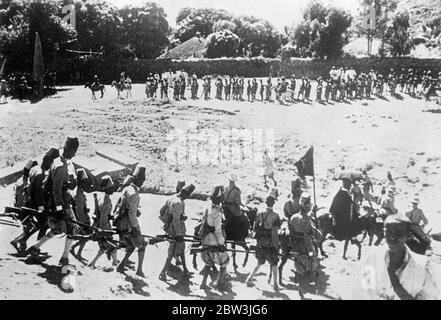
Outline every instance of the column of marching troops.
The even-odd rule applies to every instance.
[[[45,256],[39,248],[55,236],[62,234],[66,235],[65,246],[58,264],[62,266],[69,266],[69,253],[85,262],[81,255],[87,241],[92,240],[98,242],[98,252],[88,266],[94,268],[99,258],[105,253],[118,272],[124,273],[131,255],[137,248],[138,258],[137,276],[144,277],[143,263],[146,246],[159,238],[142,235],[138,219],[141,213],[139,206],[140,198],[139,191],[145,180],[145,167],[139,165],[123,182],[121,196],[114,207],[110,198],[115,189],[115,185],[110,176],[102,177],[97,188],[103,193],[100,198],[94,193],[95,210],[92,221],[85,194],[92,191],[91,180],[84,169],[74,169],[72,162],[79,146],[78,138],[68,137],[62,150],[55,148],[50,149],[43,158],[41,164],[36,161],[29,161],[23,171],[23,176],[14,186],[15,192],[14,207],[8,207],[7,213],[16,215],[23,225],[23,233],[11,241],[11,245],[22,255],[37,261]],[[205,288],[210,269],[218,265],[220,269],[215,285],[222,283],[226,275],[226,267],[229,262],[226,246],[225,231],[223,227],[224,211],[227,210],[235,216],[241,215],[241,206],[240,191],[235,184],[237,178],[233,174],[230,178],[230,185],[225,189],[221,186],[216,187],[211,196],[211,205],[202,216],[198,235],[203,248],[200,252],[205,265],[201,287]],[[174,257],[183,267],[183,277],[190,275],[185,262],[186,220],[184,201],[191,195],[195,187],[179,181],[175,195],[168,199],[165,205],[161,208],[160,217],[166,233],[164,237],[170,244],[166,261],[159,277],[166,282],[168,271]],[[266,261],[270,262],[274,276],[274,285],[277,290],[278,239],[277,232],[280,225],[279,216],[272,209],[277,196],[271,194],[266,200],[267,209],[257,215],[254,225],[257,242],[256,255],[258,262],[256,269],[250,274],[247,284],[251,285],[254,276],[261,265]],[[302,215],[298,214],[298,219],[306,219],[310,209],[310,198],[305,196],[301,202]],[[27,241],[38,231],[37,242],[28,248]],[[124,247],[126,252],[122,260],[118,261],[116,251]],[[120,239],[114,239],[117,233]]]
[[[294,74],[289,77],[263,78],[246,79],[240,76],[202,76],[202,86],[196,74],[189,77],[184,71],[172,72],[161,74],[149,74],[146,84],[146,94],[148,98],[168,98],[170,88],[172,88],[172,96],[174,100],[181,100],[186,99],[186,89],[190,89],[190,99],[201,99],[208,100],[212,98],[211,90],[214,83],[214,98],[220,100],[274,102],[275,100],[281,103],[308,102],[312,101],[311,94],[313,80],[306,77],[302,77],[299,85]],[[427,99],[436,92],[441,83],[441,75],[438,77],[429,70],[402,69],[398,70],[390,69],[388,73],[382,74],[372,69],[368,72],[357,73],[354,68],[340,68],[332,67],[328,77],[321,77],[314,79],[317,83],[315,101],[321,102],[338,101],[346,101],[350,99],[369,99],[373,96],[382,97],[386,90],[393,96],[398,93],[397,88],[401,92],[414,97],[421,95]],[[159,89],[160,94],[156,94]]]
[[[167,257],[159,278],[167,282],[167,273],[174,257],[183,268],[183,276],[187,278],[191,274],[187,268],[185,256],[185,242],[202,243],[201,257],[205,264],[201,288],[207,288],[207,279],[212,268],[221,267],[213,286],[224,284],[227,275],[226,268],[230,259],[226,249],[225,218],[234,219],[233,224],[241,224],[244,207],[241,201],[241,191],[236,185],[238,179],[233,173],[230,177],[228,187],[216,186],[210,197],[211,204],[202,215],[196,233],[197,237],[188,238],[186,226],[185,201],[195,191],[195,186],[181,181],[177,184],[176,193],[168,199],[160,211],[159,217],[163,224],[164,236],[147,236],[142,234],[138,219],[141,215],[140,202],[140,190],[145,180],[146,167],[138,165],[132,174],[126,177],[120,189],[121,195],[114,206],[110,197],[115,191],[115,185],[110,176],[106,175],[101,178],[98,186],[92,186],[91,180],[84,169],[74,169],[72,161],[79,146],[78,138],[68,137],[62,150],[53,147],[44,156],[41,163],[30,161],[23,170],[23,176],[15,185],[14,207],[8,207],[7,213],[14,213],[23,226],[23,232],[10,243],[19,253],[37,261],[45,255],[39,248],[56,235],[66,234],[65,246],[59,261],[60,266],[69,266],[69,253],[85,263],[82,252],[87,242],[91,240],[98,243],[98,252],[88,266],[94,269],[99,258],[105,253],[118,272],[125,273],[131,255],[137,248],[138,258],[137,276],[144,277],[143,262],[147,245],[165,241],[169,242]],[[278,283],[282,284],[281,270],[289,257],[294,255],[295,281],[301,284],[316,278],[319,266],[317,244],[321,236],[314,219],[317,208],[312,206],[310,195],[302,189],[303,181],[299,178],[292,182],[291,196],[284,206],[285,219],[281,220],[278,214],[273,209],[278,197],[278,189],[273,189],[265,201],[267,209],[256,214],[253,226],[253,235],[257,242],[254,248],[257,262],[255,269],[249,275],[246,282],[247,286],[253,286],[253,279],[262,265],[267,262],[271,265],[270,279],[274,278],[273,289],[279,290]],[[355,182],[343,178],[343,186],[334,199],[330,210],[338,224],[334,235],[338,239],[337,231],[354,237],[352,226],[343,221],[347,204],[360,207],[362,199],[371,200],[372,183],[366,172],[363,172],[363,192]],[[397,212],[394,203],[395,186],[391,174],[383,187],[383,198],[380,202],[384,216],[394,216]],[[407,214],[422,241],[429,241],[418,225],[422,222],[427,224],[427,220],[418,206],[419,199],[415,199],[413,210]],[[95,208],[92,221],[85,194],[99,189],[102,194],[100,198],[94,193]],[[28,248],[27,240],[38,231],[37,242]],[[117,260],[117,249],[126,249],[122,261]],[[283,257],[281,265],[277,268],[279,257]]]

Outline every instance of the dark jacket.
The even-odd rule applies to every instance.
[[[340,189],[334,198],[330,208],[330,211],[335,221],[335,225],[333,230],[334,236],[336,240],[340,241],[354,237],[358,234],[357,225],[358,218],[353,212],[353,203],[352,199],[350,195],[347,191]]]

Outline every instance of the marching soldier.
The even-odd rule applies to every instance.
[[[300,212],[293,215],[290,219],[289,225],[290,227],[290,233],[293,249],[298,254],[294,259],[296,282],[300,283],[299,291],[301,297],[303,300],[303,286],[311,277],[315,277],[319,265],[318,262],[318,254],[314,236],[315,232],[311,219],[311,210],[312,206],[310,196],[309,194],[303,193],[300,200]]]
[[[59,263],[63,266],[69,264],[68,256],[74,240],[72,238],[77,232],[76,227],[71,221],[76,219],[71,206],[71,197],[68,190],[73,190],[76,185],[75,171],[71,160],[75,155],[79,146],[78,138],[68,137],[64,146],[62,155],[54,159],[50,167],[48,181],[46,181],[46,188],[51,192],[50,202],[52,211],[55,216],[47,218],[51,231],[36,244],[29,248],[28,253],[35,257],[39,255],[41,246],[57,234],[65,233],[67,236],[63,253]]]
[[[220,271],[216,281],[212,284],[216,287],[221,283],[226,273],[226,267],[229,262],[229,257],[226,251],[225,241],[226,237],[222,224],[222,220],[223,214],[221,205],[222,195],[222,186],[217,186],[210,198],[212,202],[211,208],[207,209],[203,218],[203,224],[200,236],[203,247],[206,251],[202,252],[201,257],[205,264],[203,271],[203,278],[201,286],[202,290],[208,286],[206,284],[210,269],[216,265],[216,264],[220,266]],[[215,249],[212,251],[209,249]]]
[[[277,271],[279,243],[278,238],[278,232],[281,222],[278,214],[272,210],[275,203],[275,197],[269,196],[266,200],[267,209],[263,212],[258,213],[254,226],[255,237],[257,240],[256,255],[257,261],[257,265],[246,281],[247,286],[252,286],[252,281],[262,265],[264,265],[267,260],[271,267],[271,272],[274,278],[274,282],[273,287],[275,291],[279,290],[277,282],[278,280]]]
[[[166,233],[169,237],[173,238],[173,242],[170,242],[168,253],[164,266],[159,276],[160,281],[167,281],[166,273],[170,266],[172,258],[179,257],[183,267],[183,277],[188,277],[190,273],[187,268],[185,257],[185,245],[184,238],[186,231],[185,221],[187,218],[185,214],[185,205],[184,201],[192,194],[195,188],[193,184],[183,187],[178,194],[169,201],[166,209],[172,220],[167,224],[165,229]]]
[[[122,192],[120,208],[118,217],[116,219],[121,241],[127,245],[125,256],[117,268],[117,272],[124,273],[126,263],[137,247],[138,250],[138,266],[136,276],[145,277],[142,269],[147,243],[141,235],[141,231],[138,219],[141,213],[138,209],[140,200],[139,191],[145,180],[145,173],[146,169],[144,166],[138,165],[133,174],[133,180],[130,185],[124,188]]]
[[[37,162],[30,160],[23,169],[23,175],[14,185],[14,207],[20,208],[23,207],[30,207],[30,172],[37,164]],[[18,251],[16,252],[21,252],[26,249],[26,240],[35,232],[31,232],[36,228],[33,225],[33,217],[23,217],[22,223],[23,225],[23,233],[9,243]]]
[[[285,204],[284,207],[284,217],[286,217],[282,220],[281,227],[279,233],[280,245],[282,250],[281,255],[282,255],[281,262],[278,269],[279,273],[279,284],[283,286],[282,277],[282,272],[283,268],[287,261],[290,255],[292,248],[290,234],[289,222],[291,217],[299,212],[301,208],[300,205],[300,200],[302,193],[301,182],[302,184],[300,177],[295,180],[291,182],[291,196]]]
[[[111,224],[110,222],[112,210],[112,202],[109,196],[114,193],[115,188],[114,184],[110,176],[107,175],[102,177],[100,185],[101,190],[104,192],[104,196],[99,201],[95,193],[94,195],[97,207],[95,211],[97,215],[94,224],[94,226],[104,230],[111,230]],[[101,256],[106,252],[112,259],[112,267],[118,267],[117,252],[116,247],[111,242],[113,239],[112,235],[98,235],[98,239],[99,249],[98,253],[89,265],[90,268],[95,268],[96,263]]]
[[[76,192],[73,199],[74,209],[73,207],[76,220],[86,225],[91,225],[91,220],[89,214],[90,210],[87,206],[87,199],[85,193],[90,190],[91,184],[87,175],[86,171],[83,169],[77,169],[77,187]],[[85,260],[82,256],[82,252],[87,242],[88,241],[83,239],[78,241],[72,246],[71,250],[71,254],[79,260]],[[80,235],[89,235],[91,230],[84,227],[78,227]],[[79,247],[77,252],[75,254],[75,248]]]

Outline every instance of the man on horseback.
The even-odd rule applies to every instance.
[[[334,198],[330,208],[330,212],[333,217],[333,234],[336,240],[341,241],[345,240],[343,258],[346,259],[346,253],[349,242],[350,241],[360,247],[360,243],[354,238],[358,235],[357,224],[358,217],[355,209],[354,211],[354,203],[350,193],[351,183],[352,183],[350,179],[342,179],[343,185]]]
[[[230,215],[234,217],[238,217],[241,216],[241,208],[243,205],[241,201],[241,191],[236,185],[237,179],[237,175],[231,174],[229,181],[229,185],[226,189],[222,196],[223,202],[223,208],[226,215]]]
[[[97,87],[96,88],[101,84],[98,75],[94,75],[93,83],[92,84],[92,88],[93,88]]]
[[[278,232],[281,222],[278,214],[272,210],[275,203],[275,197],[269,196],[266,200],[267,209],[263,212],[258,213],[254,226],[255,237],[257,241],[256,253],[257,265],[246,281],[247,286],[252,286],[252,280],[260,268],[266,261],[270,264],[274,282],[273,287],[275,291],[279,290],[278,284],[277,265],[279,260],[278,255],[279,245],[278,236]]]
[[[387,190],[387,193],[383,195],[380,199],[380,204],[381,208],[380,211],[380,215],[384,218],[385,218],[390,215],[392,215],[398,213],[398,209],[395,206],[395,194],[396,190],[395,186],[391,185]]]
[[[418,208],[419,202],[419,198],[415,198],[412,202],[412,210],[406,213],[406,215],[412,223],[411,228],[412,232],[418,240],[428,248],[429,248],[431,244],[431,240],[429,238],[423,230],[424,226],[428,224],[428,220],[421,209]]]
[[[120,76],[120,80],[119,84],[121,85],[122,88],[124,85],[126,80],[125,73],[126,72],[121,72]]]

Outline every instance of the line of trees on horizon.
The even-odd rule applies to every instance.
[[[237,16],[225,10],[209,8],[181,8],[176,19],[177,28],[173,29],[168,25],[166,13],[163,8],[154,2],[147,2],[139,6],[128,5],[121,8],[116,7],[103,0],[44,0],[38,1],[12,0],[0,8],[0,58],[6,58],[11,69],[29,69],[32,64],[34,39],[36,32],[40,33],[45,64],[50,65],[58,57],[72,56],[72,50],[99,52],[103,57],[134,59],[155,59],[164,52],[196,36],[207,38],[207,58],[226,57],[251,57],[262,56],[271,58],[312,57],[324,59],[341,56],[353,30],[363,35],[362,14],[354,18],[348,11],[325,4],[318,0],[311,0],[303,13],[302,21],[286,28],[281,33],[267,20],[245,15]],[[409,14],[394,15],[389,11],[389,18],[392,24],[387,26],[387,20],[380,9],[378,36],[383,38],[392,47],[391,55],[403,55],[408,54],[412,45],[408,32],[409,24]],[[61,8],[68,4],[74,4],[76,16],[76,30],[63,22],[61,16]],[[365,5],[372,1],[380,8],[386,1],[390,11],[394,11],[394,4],[398,0],[360,0],[361,4]]]

